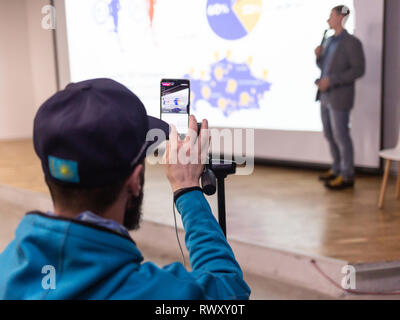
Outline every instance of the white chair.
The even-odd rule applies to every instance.
[[[398,163],[398,173],[396,187],[396,199],[400,199],[400,130],[397,145],[395,148],[382,150],[379,154],[380,157],[386,160],[385,163],[385,170],[381,188],[378,205],[379,208],[382,208],[383,204],[384,196],[386,189],[387,184],[390,170],[390,168],[392,161],[397,161]]]

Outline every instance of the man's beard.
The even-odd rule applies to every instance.
[[[125,211],[123,226],[126,228],[130,231],[138,229],[140,226],[141,219],[142,215],[142,205],[144,193],[143,194],[144,178],[144,169],[141,175],[141,188],[138,196],[137,197],[133,196],[131,196],[127,203]]]

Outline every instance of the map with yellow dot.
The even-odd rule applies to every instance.
[[[232,112],[245,109],[260,109],[260,101],[266,92],[270,91],[271,87],[271,83],[266,80],[267,71],[263,72],[263,79],[259,79],[253,76],[249,67],[249,63],[237,63],[227,60],[230,58],[226,57],[211,65],[209,76],[206,78],[197,79],[187,74],[183,77],[191,79],[191,105],[193,110],[196,110],[196,105],[198,101],[203,100],[207,101],[211,107],[217,108],[222,112],[225,117],[229,117]]]

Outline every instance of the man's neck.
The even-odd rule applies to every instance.
[[[104,212],[100,213],[94,213],[101,217],[107,219],[113,220],[123,225],[123,221],[124,211],[123,207],[119,208],[116,203],[114,205]],[[58,216],[74,219],[80,214],[86,211],[88,210],[73,211],[65,208],[61,208],[56,206],[54,206],[54,214]]]
[[[338,27],[340,28],[335,29],[335,34],[334,35],[335,37],[339,35],[343,30],[346,30],[342,27]]]

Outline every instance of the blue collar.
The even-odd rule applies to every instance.
[[[119,223],[113,220],[104,218],[90,211],[85,211],[81,213],[74,219],[81,221],[89,222],[90,223],[107,228],[120,234],[130,237],[128,230],[122,225]],[[52,211],[47,211],[47,214],[53,216],[55,215]]]

